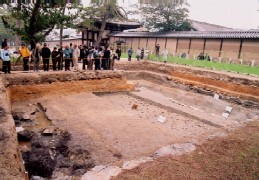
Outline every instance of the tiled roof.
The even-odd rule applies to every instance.
[[[177,38],[201,38],[216,39],[220,38],[227,39],[238,39],[242,38],[247,39],[259,39],[259,31],[205,31],[181,31],[177,32],[123,32],[110,34],[111,37],[148,37],[152,38],[152,37],[156,38],[158,37]]]
[[[226,27],[218,25],[208,23],[204,22],[197,21],[193,20],[190,20],[193,30],[194,28],[197,31],[233,31],[233,29],[231,28]]]

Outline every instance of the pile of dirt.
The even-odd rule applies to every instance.
[[[125,171],[115,178],[113,178],[114,180],[129,179],[197,179],[259,179],[259,168],[258,164],[259,154],[259,122],[257,121],[251,123],[244,127],[232,133],[227,137],[214,140],[202,145],[198,146],[197,150],[192,154],[175,157],[167,157],[158,159],[153,162],[142,165],[132,170]]]

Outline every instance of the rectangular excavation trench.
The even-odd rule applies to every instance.
[[[40,148],[47,149],[52,169],[47,169],[46,172],[53,171],[50,175],[54,180],[59,174],[79,177],[93,167],[99,165],[122,166],[124,162],[145,157],[153,156],[158,149],[173,144],[194,141],[202,142],[206,139],[216,134],[222,134],[239,126],[247,120],[255,117],[259,114],[254,109],[250,109],[222,100],[217,100],[210,96],[200,94],[189,91],[181,87],[168,87],[144,77],[134,77],[128,74],[128,81],[123,80],[123,72],[118,74],[102,75],[92,75],[82,79],[82,75],[76,75],[69,80],[59,81],[64,78],[63,74],[52,75],[51,79],[43,77],[35,77],[36,85],[25,75],[21,80],[25,83],[21,85],[14,81],[8,88],[11,100],[12,113],[19,116],[14,118],[28,131],[34,131],[32,142],[19,144],[24,154],[33,148],[39,148],[35,153],[40,153]],[[227,106],[231,106],[233,110],[228,119],[222,119],[221,115]],[[166,117],[166,121],[162,123],[157,121],[160,115]],[[44,142],[37,144],[41,137]],[[46,147],[42,146],[45,142]]]

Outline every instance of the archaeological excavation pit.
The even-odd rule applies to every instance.
[[[92,176],[91,172],[99,168],[98,172],[108,167],[113,167],[118,174],[122,169],[129,169],[142,162],[146,162],[165,155],[176,155],[193,151],[196,145],[200,144],[219,136],[224,136],[230,131],[235,129],[252,120],[258,120],[259,94],[259,79],[255,77],[243,76],[236,74],[222,73],[183,67],[144,62],[142,63],[120,63],[116,65],[117,71],[84,72],[32,73],[17,73],[7,76],[1,76],[1,140],[1,152],[4,156],[1,161],[1,177],[24,178],[28,175],[32,177],[39,176],[44,178],[61,179],[72,177],[86,179]],[[16,138],[15,125],[18,134]]]

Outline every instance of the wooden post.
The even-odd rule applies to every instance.
[[[146,47],[147,48],[148,43],[149,39],[147,36]]]
[[[177,37],[176,48],[175,53],[177,53],[178,47],[178,43],[179,39]]]
[[[223,56],[222,55],[222,51],[223,43],[224,39],[221,39],[221,42],[219,52],[219,57]]]
[[[206,44],[207,39],[205,37],[203,47],[203,54],[205,52]]]
[[[191,45],[192,41],[191,37],[189,43],[188,55],[189,54],[190,54]]]
[[[238,59],[242,58],[241,57],[242,50],[243,46],[243,39],[240,40],[240,45],[239,50]]]

